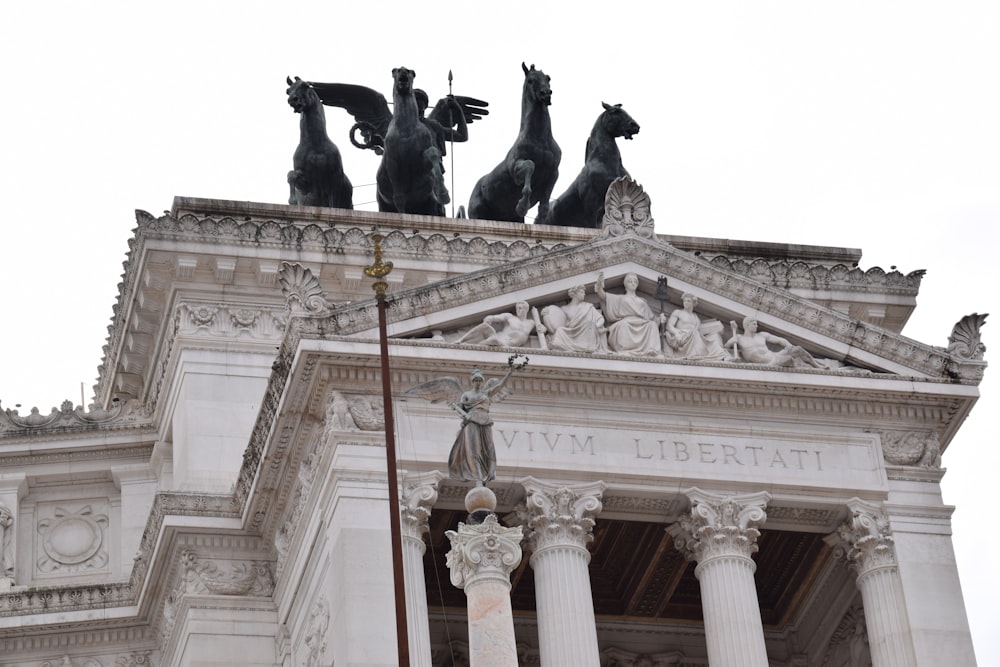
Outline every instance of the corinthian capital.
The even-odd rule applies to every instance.
[[[404,536],[422,541],[422,534],[428,530],[428,522],[432,508],[438,497],[438,486],[444,475],[439,471],[433,471],[423,474],[408,474],[403,478],[400,508],[401,514],[401,528]]]
[[[879,567],[896,565],[894,549],[888,518],[881,506],[855,498],[846,504],[853,515],[827,540],[837,548],[836,554],[843,557],[847,564],[861,574]]]
[[[446,531],[452,547],[446,556],[446,562],[453,585],[460,588],[466,588],[479,581],[488,580],[500,581],[509,586],[510,582],[509,575],[521,562],[522,552],[520,545],[522,534],[521,527],[507,528],[500,525],[495,514],[489,514],[481,525],[460,523],[457,531]]]
[[[767,492],[730,496],[725,496],[709,493],[694,488],[685,492],[692,504],[691,514],[683,517],[667,530],[675,539],[675,546],[687,559],[701,562],[711,557],[725,555],[740,555],[748,558],[758,550],[756,542],[760,534],[758,529],[766,520],[765,508],[771,497]]]
[[[525,499],[528,546],[536,553],[550,546],[570,544],[584,549],[593,538],[594,517],[602,510],[601,498],[606,487],[604,482],[572,486],[548,484],[530,477],[521,482],[528,494]]]

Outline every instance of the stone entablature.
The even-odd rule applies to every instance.
[[[295,258],[323,267],[340,282],[332,301],[364,298],[369,294],[360,272],[372,247],[371,229],[376,224],[385,230],[384,248],[399,269],[390,279],[394,290],[474,270],[534,258],[592,241],[594,231],[507,223],[467,222],[417,216],[399,216],[244,203],[178,199],[171,214],[157,218],[141,211],[137,213],[138,229],[131,246],[96,389],[100,404],[107,405],[113,395],[142,396],[152,367],[148,355],[166,304],[164,290],[175,283],[199,278],[214,286],[241,284],[256,296],[277,297],[275,280],[278,264],[293,250]],[[842,310],[857,296],[860,309],[850,314],[866,319],[870,306],[875,320],[896,331],[908,317],[919,285],[919,271],[907,276],[875,268],[864,272],[852,266],[861,255],[857,251],[728,241],[724,256],[710,240],[676,236],[659,236],[656,245],[673,244],[680,254],[759,283],[805,294],[811,299]],[[200,243],[202,254],[183,252],[175,242]],[[703,248],[712,248],[699,260],[695,255]],[[432,271],[435,259],[446,270]]]

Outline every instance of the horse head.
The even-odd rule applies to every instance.
[[[633,135],[637,134],[640,128],[639,124],[623,109],[621,104],[611,105],[601,102],[605,110],[601,117],[601,125],[610,137],[623,137],[628,140],[631,140]]]
[[[551,104],[551,96],[550,77],[540,70],[536,70],[533,63],[529,69],[522,61],[522,67],[525,77],[524,87],[523,88],[525,96],[536,102],[547,106]]]
[[[293,82],[292,78],[286,77],[286,81],[289,87],[286,91],[288,98],[288,103],[296,113],[301,113],[310,107],[320,104],[319,96],[309,83],[296,76]]]
[[[415,77],[415,71],[403,67],[393,68],[392,73],[394,81],[394,92],[404,95],[410,95],[413,91],[413,80]]]

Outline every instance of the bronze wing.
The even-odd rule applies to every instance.
[[[466,96],[453,96],[462,108],[466,123],[471,123],[484,117],[489,114],[488,108],[488,102],[479,99]],[[446,97],[440,99],[428,115],[428,118],[433,119],[444,127],[454,128],[458,121],[450,116]]]
[[[351,143],[360,148],[369,148],[382,155],[385,136],[392,117],[392,113],[385,97],[379,92],[364,86],[350,84],[309,82],[310,86],[316,91],[324,105],[343,108],[355,118],[356,122],[350,132]],[[355,131],[360,131],[364,139],[362,143],[355,138]]]

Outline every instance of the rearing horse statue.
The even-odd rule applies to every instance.
[[[533,65],[529,68],[521,63],[525,78],[522,91],[521,125],[517,139],[504,160],[488,174],[479,179],[470,197],[469,214],[471,218],[524,222],[524,217],[531,207],[538,203],[537,224],[545,224],[549,213],[549,200],[558,176],[561,151],[553,136],[548,108],[551,103],[550,77]]]
[[[384,139],[384,152],[377,173],[377,199],[379,211],[445,216],[445,204],[451,201],[444,182],[441,152],[434,131],[422,120],[413,86],[415,72],[404,67],[393,68],[393,114]]]
[[[309,84],[297,77],[293,80],[286,76],[288,102],[295,112],[300,114],[300,142],[293,156],[293,170],[289,172],[287,178],[290,189],[289,204],[353,209],[353,187],[344,172],[341,155],[337,147],[327,136],[325,111],[318,95]]]
[[[617,136],[629,140],[639,132],[639,124],[618,104],[613,106],[602,102],[604,110],[595,123],[586,145],[584,167],[569,188],[553,203],[548,223],[552,225],[598,228],[602,222],[607,191],[613,181],[622,176],[629,176],[622,163],[620,151],[616,143]]]

